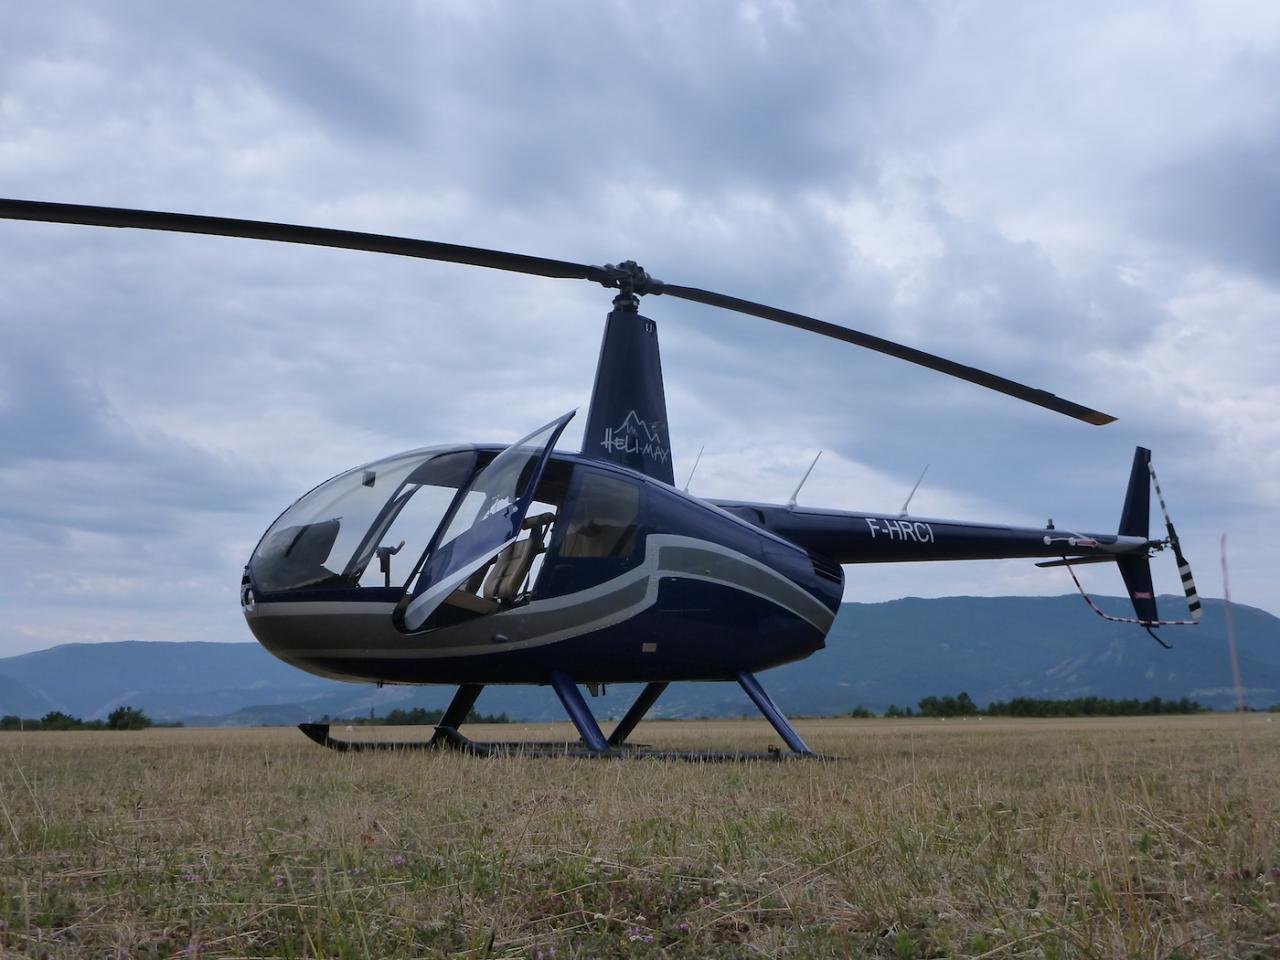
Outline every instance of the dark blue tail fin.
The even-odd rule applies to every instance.
[[[1134,608],[1136,617],[1143,622],[1154,623],[1159,621],[1159,616],[1148,559],[1144,557],[1122,556],[1117,558],[1117,563]]]
[[[1150,493],[1150,465],[1151,453],[1148,448],[1136,448],[1118,532],[1123,536],[1149,537]]]
[[[1149,539],[1150,487],[1150,449],[1136,448],[1118,531],[1120,535]],[[1123,555],[1117,557],[1118,566],[1138,619],[1155,623],[1159,618],[1149,562],[1145,555]]]
[[[583,441],[583,455],[620,464],[672,485],[674,480],[656,323],[632,310],[614,309],[608,316]]]

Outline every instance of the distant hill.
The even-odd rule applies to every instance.
[[[980,704],[1022,696],[1059,699],[1082,696],[1192,698],[1215,708],[1230,708],[1235,702],[1222,601],[1207,600],[1202,625],[1160,631],[1173,650],[1161,649],[1140,627],[1101,620],[1075,594],[1057,597],[907,599],[875,604],[845,604],[828,641],[827,652],[770,674],[775,697],[799,705],[810,703],[826,713],[851,700],[879,710],[888,704],[913,705],[925,694],[967,692]],[[1280,619],[1256,608],[1232,604],[1242,679],[1250,706],[1264,708],[1280,701]],[[1127,598],[1101,598],[1100,604],[1110,615],[1133,616]],[[1162,597],[1162,610],[1186,610],[1181,598]]]
[[[69,644],[0,660],[0,672],[46,702],[45,710],[58,709],[86,719],[102,718],[114,708],[126,704],[143,708],[155,719],[175,719],[200,715],[223,715],[249,705],[296,703],[339,689],[349,691],[350,687],[304,673],[274,658],[256,643],[183,643],[126,641],[111,643]],[[16,702],[12,707],[6,689],[0,685],[0,714],[20,712]]]
[[[914,705],[925,695],[967,692],[979,704],[1021,696],[1055,698],[1084,696],[1192,698],[1219,709],[1232,707],[1234,698],[1221,601],[1207,601],[1201,627],[1163,631],[1175,649],[1163,650],[1135,626],[1109,623],[1093,615],[1076,595],[1052,597],[905,599],[877,604],[845,603],[824,650],[806,660],[767,672],[763,681],[783,709],[792,714],[836,714],[860,705],[882,712],[889,704]],[[445,687],[377,687],[319,679],[280,662],[255,643],[118,643],[66,645],[0,660],[0,713],[37,717],[54,708],[91,720],[123,704],[142,708],[155,719],[215,725],[290,724],[323,716],[382,714],[396,707],[443,708],[453,691]],[[1243,682],[1250,705],[1261,708],[1280,702],[1280,619],[1256,608],[1233,604]],[[653,716],[736,716],[754,711],[734,684],[675,684],[658,701]],[[527,720],[560,719],[564,713],[548,687],[492,687],[482,695],[479,709]],[[637,687],[610,687],[607,697],[592,702],[600,717],[621,716]],[[1126,599],[1102,598],[1107,611],[1125,616]],[[1177,610],[1181,599],[1165,598],[1164,609]]]
[[[0,674],[0,714],[14,714],[25,717],[42,716],[54,707],[49,700],[38,691],[11,677]]]

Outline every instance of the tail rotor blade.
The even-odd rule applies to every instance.
[[[1170,516],[1154,467],[1148,462],[1148,467],[1165,522],[1169,544],[1173,552],[1191,616],[1194,621],[1200,620],[1202,613],[1202,607],[1189,564],[1181,550],[1180,542]]]

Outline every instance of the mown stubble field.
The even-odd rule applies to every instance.
[[[845,758],[837,762],[718,764],[518,758],[480,759],[450,754],[338,754],[320,749],[293,729],[0,734],[0,954],[18,956],[520,957],[524,958],[773,956],[1171,958],[1280,957],[1280,723],[1257,715],[1086,721],[800,721],[798,727],[814,748]],[[763,721],[644,723],[637,737],[656,746],[763,748],[775,740]],[[568,737],[568,726],[467,728],[475,737]]]

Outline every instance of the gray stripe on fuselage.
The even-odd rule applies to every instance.
[[[759,596],[805,620],[826,634],[835,615],[805,590],[758,561],[708,541],[656,533],[645,539],[645,562],[615,578],[574,594],[541,600],[421,634],[399,634],[390,621],[391,604],[291,601],[260,605],[251,619],[273,606],[270,616],[291,615],[287,639],[278,637],[268,646],[291,658],[431,659],[512,651],[545,645],[610,627],[638,615],[656,602],[660,580],[669,578],[700,580]],[[365,646],[350,647],[352,631],[365,633]],[[431,646],[405,647],[416,636]],[[351,607],[365,608],[353,617]]]
[[[661,547],[660,572],[678,571],[683,577],[715,583],[730,583],[734,588],[759,596],[787,609],[825,632],[830,628],[835,614],[809,593],[768,567],[740,554],[713,552],[704,549],[664,543]]]

